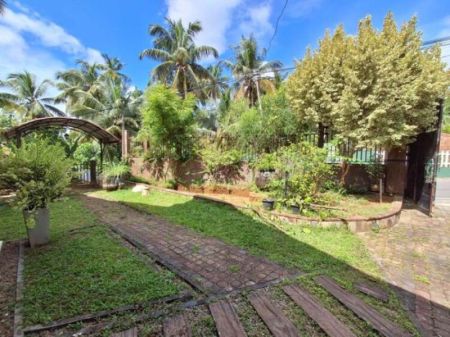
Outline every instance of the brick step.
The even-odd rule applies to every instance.
[[[379,312],[356,296],[347,291],[330,278],[325,276],[320,276],[315,278],[315,281],[323,287],[345,306],[370,325],[382,335],[388,337],[408,337],[412,335],[407,332],[394,323],[382,316]]]
[[[191,332],[191,330],[186,321],[184,315],[180,314],[180,315],[172,317],[165,321],[163,325],[164,336],[167,337],[192,337]]]
[[[286,317],[278,306],[269,299],[266,295],[261,292],[253,292],[249,297],[250,302],[264,322],[268,328],[275,337],[299,337],[299,335],[296,328],[290,320]]]
[[[340,321],[330,312],[321,305],[319,300],[305,290],[296,285],[291,285],[283,287],[284,292],[312,318],[329,337],[357,337],[350,329]]]

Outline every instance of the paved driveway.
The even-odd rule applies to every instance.
[[[371,254],[379,264],[384,274],[386,281],[397,287],[405,304],[409,309],[413,319],[418,326],[422,336],[439,337],[450,336],[450,207],[444,206],[437,206],[432,217],[429,217],[415,209],[406,209],[402,211],[400,222],[392,228],[376,233],[372,232],[360,234]]]
[[[436,189],[436,196],[435,203],[438,205],[446,205],[450,206],[450,178],[437,178],[436,181],[437,182]]]

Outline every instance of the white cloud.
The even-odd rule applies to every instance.
[[[67,32],[60,26],[41,17],[39,14],[32,11],[15,0],[9,9],[6,9],[4,15],[0,17],[0,77],[3,77],[9,73],[27,70],[35,74],[41,80],[45,78],[53,78],[56,71],[60,71],[67,68],[66,62],[62,60],[72,61],[77,58],[85,59],[91,62],[101,62],[102,58],[100,52],[94,49],[86,47],[75,37]],[[13,6],[15,10],[11,9]]]
[[[219,1],[213,0],[166,0],[168,8],[167,16],[172,19],[182,19],[184,24],[198,20],[202,23],[203,29],[198,35],[196,39],[196,43],[214,46],[219,52],[223,52],[227,47],[227,32],[231,27],[233,20],[233,14],[237,7],[244,2],[241,0],[223,0]]]
[[[272,12],[272,7],[270,3],[266,1],[266,3],[246,8],[243,18],[243,20],[240,24],[240,30],[241,34],[246,35],[253,34],[257,39],[261,39],[268,36],[272,34],[274,29],[270,20]]]
[[[247,35],[252,34],[259,39],[265,38],[273,32],[273,27],[270,21],[272,12],[271,0],[262,3],[256,4],[251,0],[166,0],[167,8],[167,16],[172,19],[182,19],[184,24],[197,20],[202,23],[203,29],[196,38],[196,42],[200,44],[210,45],[215,47],[221,54],[232,45],[236,44],[236,40],[242,35]]]

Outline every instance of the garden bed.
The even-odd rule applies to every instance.
[[[398,222],[402,206],[402,198],[393,196],[383,196],[383,202],[379,203],[379,195],[375,193],[360,194],[356,195],[348,194],[344,195],[331,192],[326,197],[334,200],[332,206],[322,205],[312,205],[310,209],[304,214],[295,214],[287,207],[277,202],[275,210],[269,212],[264,210],[261,206],[261,201],[265,198],[267,198],[267,194],[259,192],[253,192],[240,187],[235,194],[233,187],[207,188],[199,186],[188,188],[182,188],[178,190],[160,189],[169,192],[178,193],[196,198],[218,203],[226,204],[236,208],[248,208],[256,210],[258,213],[271,220],[277,220],[300,224],[308,223],[312,225],[324,227],[335,226],[347,228],[354,232],[360,232],[390,227],[394,225]]]

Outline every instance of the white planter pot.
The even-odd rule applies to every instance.
[[[23,211],[24,219],[25,219],[29,243],[32,248],[37,246],[47,244],[49,241],[49,208],[39,208],[33,212],[27,211]]]

